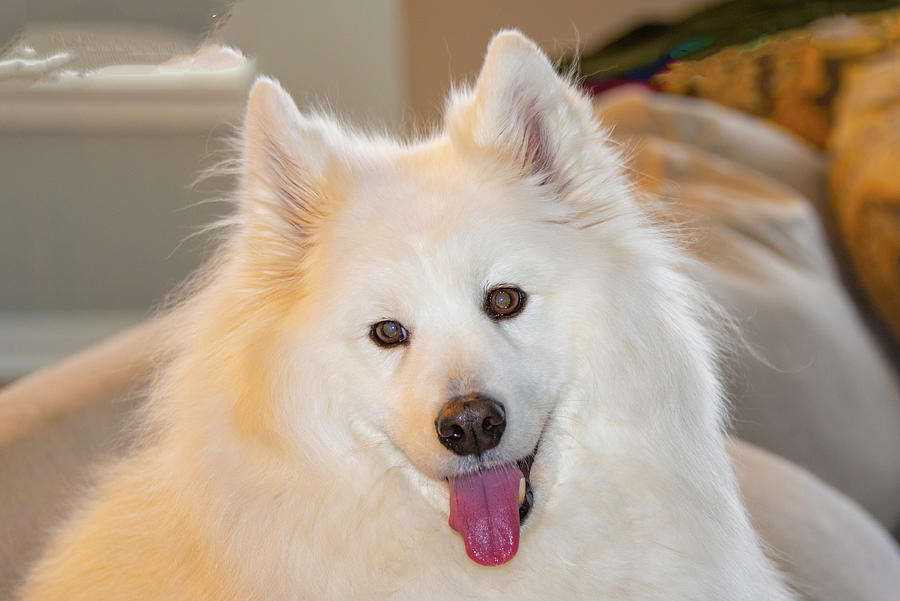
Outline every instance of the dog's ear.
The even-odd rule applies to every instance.
[[[465,129],[476,146],[509,156],[520,165],[525,172],[539,176],[543,183],[565,176],[562,172],[571,161],[592,129],[587,101],[558,75],[547,58],[533,42],[516,31],[503,31],[494,36],[488,48],[485,60],[474,91],[474,102],[457,112],[451,106],[448,115],[450,130]]]
[[[262,77],[253,84],[245,117],[243,144],[243,219],[250,225],[280,230],[294,242],[303,244],[323,211],[322,184],[324,167],[330,153],[327,133],[318,121],[301,114],[289,94],[274,80]]]

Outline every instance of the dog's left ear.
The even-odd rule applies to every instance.
[[[262,228],[267,233],[278,232],[280,240],[303,246],[325,211],[326,196],[323,192],[323,171],[329,156],[334,132],[326,127],[322,120],[301,114],[291,97],[276,81],[261,76],[251,90],[245,119],[243,145],[243,217],[245,224]]]
[[[473,104],[455,111],[451,105],[447,125],[458,135],[460,129],[467,130],[471,141],[477,146],[508,157],[517,162],[526,173],[538,176],[543,183],[566,177],[564,172],[579,155],[581,149],[594,129],[587,101],[556,73],[548,59],[533,42],[516,31],[503,31],[494,36],[488,48],[484,64],[476,84]]]

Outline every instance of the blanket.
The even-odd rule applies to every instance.
[[[828,210],[822,215],[840,242],[841,250],[852,269],[853,282],[858,285],[870,307],[893,336],[893,341],[900,341],[900,152],[896,141],[900,140],[900,9],[860,15],[834,17],[817,21],[806,27],[759,38],[747,44],[731,46],[700,60],[674,62],[651,80],[664,92],[702,97],[765,118],[826,149],[830,159]]]

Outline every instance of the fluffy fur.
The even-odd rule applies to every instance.
[[[517,32],[502,32],[493,39],[476,86],[451,95],[442,133],[411,145],[349,133],[329,118],[302,114],[276,82],[260,78],[251,93],[244,131],[241,200],[231,237],[182,311],[181,346],[164,371],[150,404],[144,445],[135,455],[116,466],[55,541],[22,590],[22,599],[429,599],[433,598],[779,600],[791,599],[748,523],[725,448],[721,391],[716,372],[715,347],[703,325],[703,299],[685,273],[678,253],[642,213],[624,176],[622,160],[592,117],[589,102],[556,74],[543,54]],[[489,466],[526,456],[541,440],[531,475],[535,499],[516,557],[499,567],[481,567],[466,557],[460,537],[448,527],[448,476],[477,468],[474,457],[458,457],[440,445],[434,431],[435,414],[449,397],[477,390],[503,401],[510,421],[500,445],[481,458]],[[485,290],[512,283],[528,292],[527,306],[515,319],[492,321],[482,311]],[[408,345],[382,349],[368,337],[371,324],[386,319],[400,320],[411,332]]]

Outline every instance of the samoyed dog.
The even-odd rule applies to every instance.
[[[178,345],[164,365],[148,407],[143,445],[112,469],[55,539],[21,591],[24,600],[164,599],[169,600],[429,599],[784,600],[793,598],[761,548],[742,505],[726,449],[715,343],[705,326],[707,302],[686,274],[685,260],[637,202],[619,154],[593,117],[589,101],[559,76],[537,47],[515,31],[494,37],[475,87],[452,93],[441,132],[410,144],[348,132],[329,117],[301,113],[276,82],[262,77],[252,89],[244,125],[239,200],[228,241],[180,312]]]

